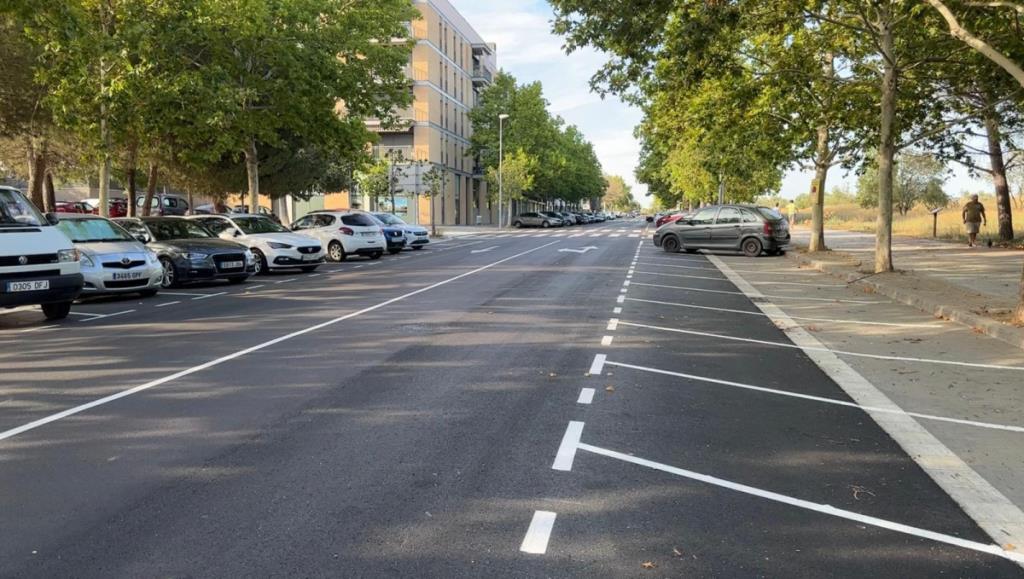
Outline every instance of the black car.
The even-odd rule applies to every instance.
[[[681,250],[691,253],[704,249],[742,251],[746,256],[756,257],[765,252],[772,255],[782,255],[790,242],[788,221],[779,213],[772,208],[743,205],[723,205],[702,208],[689,218],[666,224],[656,230],[653,240],[654,244],[670,254]]]
[[[140,218],[122,218],[114,220],[157,254],[164,271],[162,284],[164,288],[175,287],[184,283],[224,279],[232,283],[241,283],[255,273],[255,259],[251,251],[243,245],[219,238],[196,221],[177,217],[144,217]]]

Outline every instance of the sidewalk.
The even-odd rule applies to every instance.
[[[790,255],[804,265],[838,277],[848,282],[855,280],[863,287],[934,315],[962,323],[986,334],[1024,349],[1024,328],[1014,327],[1007,323],[1017,303],[1021,273],[1024,263],[1024,251],[981,247],[969,248],[964,245],[928,239],[897,237],[893,239],[893,261],[897,272],[873,275],[874,236],[870,234],[830,230],[826,232],[826,243],[831,251],[812,256],[803,251],[809,241],[809,229],[798,228],[793,231],[793,243],[802,250]]]

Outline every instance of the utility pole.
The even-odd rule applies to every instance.
[[[498,115],[499,123],[499,172],[498,176],[499,184],[499,195],[498,228],[504,228],[503,210],[503,123],[510,115],[503,113]]]

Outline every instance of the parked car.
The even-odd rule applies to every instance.
[[[722,205],[702,208],[689,218],[665,225],[655,232],[653,242],[667,252],[674,253],[682,250],[692,253],[700,249],[710,249],[742,251],[746,256],[756,257],[765,252],[772,254],[782,254],[789,245],[790,237],[788,223],[783,216],[771,208],[741,205]]]
[[[256,214],[267,217],[274,221],[275,223],[282,224],[280,218],[268,208],[260,205],[257,210]],[[243,204],[231,208],[230,213],[241,214],[249,214],[249,206]]]
[[[373,214],[375,217],[389,227],[401,228],[404,233],[407,247],[417,250],[421,249],[430,242],[428,230],[421,226],[408,224],[396,215],[389,213],[382,213],[378,212]]]
[[[231,212],[231,209],[227,206],[221,203],[212,203],[208,204],[205,204],[194,207],[192,213],[196,215],[226,214]]]
[[[128,211],[127,200],[120,198],[110,198],[108,201],[108,214],[110,218],[119,217],[123,217],[127,215]],[[100,202],[98,198],[88,198],[81,201],[89,208],[85,213],[99,215],[99,210]],[[67,213],[79,213],[79,211],[71,211]]]
[[[189,216],[188,219],[194,219],[220,238],[240,243],[246,246],[253,252],[255,260],[255,273],[260,274],[279,269],[297,268],[306,273],[316,270],[325,260],[325,253],[321,243],[307,236],[294,233],[262,215],[233,214],[229,215],[209,215]]]
[[[9,308],[30,305],[40,305],[46,318],[51,321],[68,317],[73,302],[81,293],[83,286],[79,253],[67,236],[55,226],[57,219],[55,214],[42,215],[35,206],[16,189],[8,187],[0,187],[0,236],[4,240],[0,245],[0,307]]]
[[[545,228],[562,226],[562,222],[561,218],[550,216],[540,212],[525,212],[517,215],[512,222],[513,227],[519,228],[528,227],[541,227]]]
[[[388,253],[393,254],[399,253],[406,246],[406,238],[404,228],[388,225],[370,213],[365,213],[381,227],[385,238]]]
[[[185,283],[223,279],[235,284],[243,282],[255,272],[255,256],[247,247],[235,242],[220,239],[198,222],[179,217],[145,217],[141,218],[123,218],[114,220],[157,255],[163,271],[162,288],[173,288]]]
[[[153,196],[150,206],[150,216],[183,216],[189,214],[189,205],[187,200],[179,195],[158,193]],[[136,200],[137,213],[141,216],[145,201],[145,195],[139,195]]]
[[[560,227],[570,225],[566,221],[564,217],[560,213],[553,211],[541,211],[540,214],[548,217],[554,221],[555,219],[559,222],[557,225],[553,223],[553,225]]]
[[[691,212],[677,212],[675,213],[669,213],[661,216],[656,219],[655,223],[656,229],[668,223],[671,223],[682,219],[691,217],[695,213]]]
[[[329,260],[337,262],[345,261],[351,255],[367,256],[371,259],[379,259],[387,248],[382,227],[362,211],[315,211],[291,224],[291,229],[300,234],[314,238],[327,248],[326,253]]]
[[[57,213],[68,213],[89,214],[93,213],[93,208],[84,202],[80,201],[57,201],[53,210]]]
[[[567,225],[575,225],[579,224],[579,222],[573,213],[567,212],[561,211],[563,212],[555,212],[563,218],[563,222]]]
[[[606,221],[606,218],[599,212],[592,212],[591,215],[596,223],[602,223]]]
[[[155,296],[161,287],[163,272],[156,254],[110,219],[92,215],[72,214],[59,214],[58,228],[74,243],[81,256],[81,269],[84,279],[83,295],[137,293],[145,297]]]

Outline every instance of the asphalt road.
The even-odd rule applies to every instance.
[[[802,350],[708,337],[712,332],[768,342],[788,341],[771,319],[728,314],[755,306],[703,256],[664,255],[641,236],[642,222],[616,222],[582,228],[460,238],[391,259],[327,265],[316,276],[272,275],[238,286],[192,287],[147,300],[98,300],[76,307],[76,316],[62,324],[47,324],[33,311],[0,314],[0,577],[300,576],[305,577],[934,577],[1020,577],[1024,574],[863,410],[723,386],[744,383],[847,402],[851,399]],[[688,279],[655,276],[636,259],[698,267]],[[658,305],[683,301],[709,310]]]

